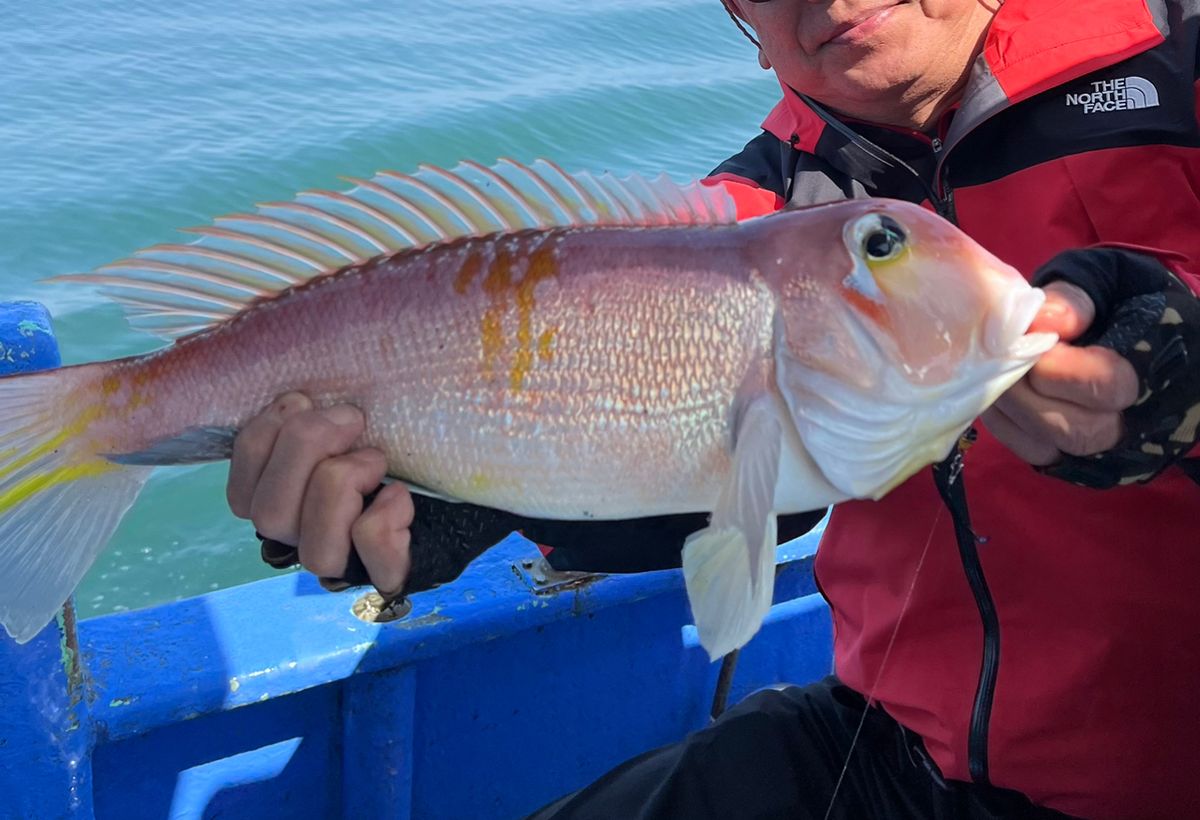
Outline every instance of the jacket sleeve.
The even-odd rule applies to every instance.
[[[681,567],[684,539],[707,524],[708,514],[694,513],[608,521],[563,521],[529,518],[468,503],[454,503],[414,493],[414,517],[410,529],[410,569],[404,590],[389,596],[393,599],[439,586],[457,578],[474,559],[515,531],[538,544],[548,563],[556,570],[610,573],[632,573]],[[818,524],[825,514],[824,510],[777,517],[778,541],[783,542],[803,535]],[[357,550],[352,549],[346,568],[340,576],[320,578],[322,585],[332,591],[371,583]],[[299,561],[297,548],[259,535],[262,560],[278,570],[297,565]],[[365,497],[368,506],[379,490]]]
[[[781,197],[768,190],[758,187],[752,181],[729,174],[722,174],[705,179],[703,184],[722,187],[733,199],[736,208],[737,220],[742,220],[774,212],[782,208],[784,203]]]
[[[568,522],[532,522],[521,530],[523,534],[543,545],[542,551],[550,565],[561,572],[566,570],[612,573],[625,573],[677,568],[682,565],[682,550],[686,537],[708,525],[707,513],[693,513],[620,521]],[[821,521],[827,511],[823,509],[810,512],[777,516],[777,542],[782,543],[806,534]]]
[[[747,143],[741,151],[722,162],[707,177],[705,184],[724,187],[736,204],[738,220],[745,219],[777,211],[784,206],[790,181],[785,175],[783,157],[792,153],[790,147],[768,132],[764,131]]]

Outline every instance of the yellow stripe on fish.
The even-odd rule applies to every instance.
[[[21,456],[11,461],[7,460],[18,452],[10,449],[0,453],[0,482],[13,475],[25,467],[54,452],[70,440],[82,433],[98,416],[101,411],[97,406],[84,411],[50,438],[32,447]]]
[[[45,472],[35,474],[0,492],[0,516],[4,515],[36,495],[59,485],[99,476],[121,468],[116,465],[97,458],[80,464],[57,467]]]

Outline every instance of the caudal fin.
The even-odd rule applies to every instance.
[[[0,623],[19,644],[30,640],[52,619],[96,559],[141,488],[151,468],[114,464],[100,455],[94,424],[100,416],[101,395],[98,387],[105,365],[88,365],[0,379]]]

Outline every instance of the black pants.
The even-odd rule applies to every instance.
[[[708,726],[679,743],[646,753],[614,769],[593,784],[559,800],[531,816],[530,820],[727,820],[781,818],[993,818],[1064,818],[1061,814],[1038,808],[1016,792],[943,781],[918,740],[878,708],[867,709],[864,697],[831,678],[813,685],[757,692]],[[830,811],[831,796],[849,755],[849,765]],[[863,727],[850,755],[851,742],[861,721]]]

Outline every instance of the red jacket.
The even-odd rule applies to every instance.
[[[965,454],[967,492],[975,531],[988,539],[973,556],[960,556],[949,518],[928,472],[920,473],[879,502],[851,502],[837,506],[816,559],[817,579],[834,612],[836,673],[920,736],[945,776],[1019,790],[1041,805],[1084,817],[1200,817],[1200,488],[1175,467],[1150,484],[1094,491],[1040,475],[981,430],[979,442]],[[1060,250],[1111,241],[1168,249],[1187,257],[1179,266],[1198,292],[1200,265],[1200,132],[1196,114],[1200,0],[1007,0],[994,19],[962,102],[942,125],[938,139],[854,121],[849,127],[893,156],[882,155],[817,114],[791,89],[764,123],[764,133],[713,172],[735,194],[744,215],[766,212],[789,200],[808,204],[851,196],[888,196],[929,203],[1026,275]],[[998,629],[986,629],[967,574],[980,569],[997,611]],[[932,543],[914,584],[915,567],[932,533]],[[898,621],[894,647],[882,665]]]

